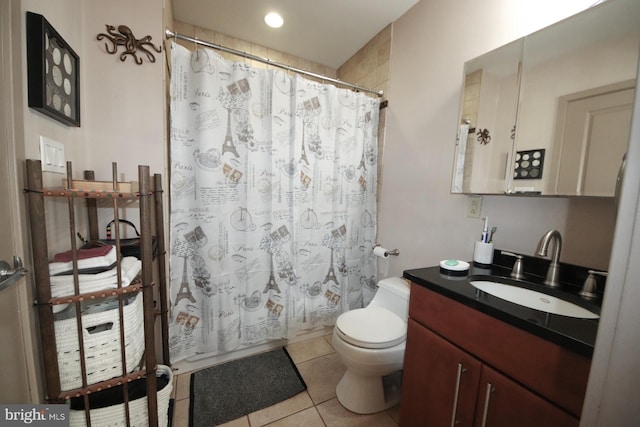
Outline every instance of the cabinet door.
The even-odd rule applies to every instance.
[[[399,426],[447,426],[454,425],[462,427],[473,425],[473,421],[478,384],[481,370],[481,362],[419,324],[410,318],[408,322],[407,345],[405,353],[402,391]]]
[[[500,426],[509,427],[517,426],[522,427],[575,427],[579,426],[579,420],[513,381],[483,364],[478,394],[475,427],[496,427]]]

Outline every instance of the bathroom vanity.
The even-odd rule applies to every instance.
[[[487,269],[471,268],[467,276],[457,277],[442,273],[439,267],[406,270],[402,276],[412,282],[400,412],[400,426],[555,426],[578,426],[586,388],[598,323],[597,319],[574,318],[547,313],[511,303],[476,289],[468,282],[472,276],[508,277],[511,269],[495,265]],[[583,301],[576,295],[574,301],[593,311],[598,311],[597,303]]]

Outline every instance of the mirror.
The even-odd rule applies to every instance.
[[[610,0],[487,54],[496,57],[496,51],[511,52],[511,70],[521,64],[515,77],[517,105],[508,110],[504,102],[498,102],[499,94],[488,95],[494,102],[479,102],[475,132],[464,138],[465,125],[460,126],[451,192],[489,194],[532,194],[556,196],[584,196],[613,197],[618,171],[628,143],[640,43],[640,3],[635,0]],[[473,96],[466,83],[475,63],[483,59],[484,55],[465,64],[465,84],[461,104],[460,124],[468,118],[472,131],[474,126],[473,115],[469,114],[464,99]],[[515,122],[515,140],[504,140],[504,127]],[[492,139],[483,146],[478,129],[485,132],[488,127]],[[513,43],[522,43],[521,56],[513,54]],[[491,122],[484,119],[493,115],[505,115]],[[491,93],[490,89],[480,88],[479,93]],[[487,148],[496,142],[497,147]],[[485,113],[484,108],[494,108]]]
[[[452,192],[500,194],[507,190],[506,183],[508,165],[511,163],[511,154],[513,150],[513,132],[516,122],[516,117],[523,51],[524,39],[520,39],[465,63],[464,72],[464,88],[460,106],[461,122],[455,156],[456,165],[453,180]]]

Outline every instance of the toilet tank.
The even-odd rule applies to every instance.
[[[410,286],[408,282],[399,277],[392,277],[390,278],[386,278],[378,282],[378,288],[372,300],[369,305],[371,307],[384,307],[398,315],[401,318],[406,321],[408,315],[408,311],[410,290]]]

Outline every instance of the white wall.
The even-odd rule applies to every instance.
[[[164,173],[166,155],[164,116],[164,53],[155,53],[156,62],[136,65],[131,57],[122,62],[117,55],[106,54],[103,41],[96,40],[96,34],[106,32],[105,24],[130,26],[137,39],[150,34],[155,45],[161,45],[164,37],[162,0],[90,2],[79,0],[60,0],[53,2],[42,0],[22,0],[23,12],[30,11],[42,14],[80,56],[81,128],[68,127],[25,106],[25,141],[28,158],[38,158],[39,135],[45,135],[64,144],[67,160],[74,162],[74,169],[80,176],[83,169],[94,169],[100,179],[111,180],[111,161],[118,161],[118,170],[125,174],[127,180],[137,179],[137,164],[145,161],[155,172]],[[26,79],[24,88],[26,97]]]
[[[386,247],[400,249],[400,257],[380,261],[382,275],[401,275],[403,270],[434,265],[440,260],[450,258],[471,259],[473,243],[480,235],[482,224],[480,220],[466,218],[466,196],[449,194],[464,62],[511,41],[580,11],[593,4],[594,0],[576,0],[559,2],[552,0],[456,0],[422,0],[393,25],[389,101],[383,163],[383,179],[380,197],[378,242]],[[599,268],[607,268],[614,221],[612,202],[541,198],[485,196],[483,200],[483,215],[488,215],[490,223],[499,227],[494,240],[498,248],[533,254],[539,238],[549,229],[554,228],[564,233],[563,261]],[[576,233],[569,224],[575,223],[587,226],[598,224],[598,228],[610,230],[596,237],[589,246],[594,251],[585,251],[584,233]]]
[[[88,146],[85,142],[85,128],[70,127],[48,117],[39,112],[29,108],[26,101],[27,97],[26,60],[26,37],[23,37],[23,68],[25,72],[23,83],[25,147],[26,158],[39,158],[39,139],[41,135],[65,144],[66,160],[77,163],[86,156]],[[22,0],[22,16],[24,29],[25,16],[27,11],[33,12],[43,15],[80,57],[81,77],[81,97],[84,98],[84,73],[82,69],[84,62],[83,47],[86,39],[83,34],[81,23],[84,4],[81,0],[64,0],[53,2],[41,0]],[[84,99],[81,99],[81,121],[84,110]],[[60,180],[57,184],[62,185]],[[56,176],[61,178],[62,174]]]
[[[123,63],[117,55],[106,54],[103,41],[96,40],[97,33],[106,33],[105,23],[116,26],[123,24],[129,26],[137,39],[150,34],[155,47],[162,46],[164,38],[162,0],[151,0],[137,1],[117,0],[106,2],[84,2],[83,31],[85,41],[83,66],[84,92],[83,125],[86,129],[85,144],[89,146],[86,161],[99,177],[105,176],[110,180],[112,160],[118,162],[118,170],[126,174],[126,180],[137,180],[137,164],[149,165],[152,173],[166,173],[167,148],[165,136],[164,115],[165,108],[164,79],[165,68],[164,53],[153,52],[156,62],[151,64],[142,53],[143,65],[137,65],[130,56]]]
[[[54,2],[46,0],[22,0],[23,20],[27,10],[42,14],[80,56],[80,85],[81,127],[66,126],[24,105],[25,158],[39,159],[39,137],[44,136],[64,144],[66,160],[72,162],[74,178],[81,179],[84,170],[94,170],[97,180],[112,181],[112,161],[117,163],[118,181],[138,181],[137,165],[150,165],[150,172],[163,174],[163,187],[167,188],[167,167],[165,79],[165,53],[155,53],[155,63],[150,63],[143,54],[143,65],[136,64],[130,56],[123,62],[118,58],[124,47],[119,47],[118,54],[107,54],[103,41],[96,40],[97,34],[106,32],[106,23],[114,26],[127,25],[138,39],[151,34],[154,45],[162,45],[164,39],[163,0],[88,2],[80,0],[62,0]],[[53,203],[52,213],[47,219],[51,230],[58,229],[53,225],[68,222],[66,203]],[[49,237],[50,253],[68,248],[68,232],[64,230],[59,234],[53,233]],[[64,175],[45,172],[43,176],[46,186],[61,186]],[[126,209],[121,215],[138,223],[136,210]],[[101,212],[100,231],[103,232],[110,212]],[[24,100],[27,96],[27,78],[23,82]],[[26,40],[23,40],[23,52],[26,52]],[[26,58],[23,66],[26,71]]]

